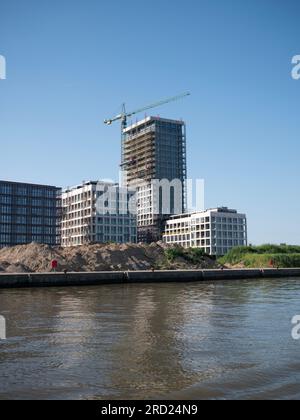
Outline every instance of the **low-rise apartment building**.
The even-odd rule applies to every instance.
[[[171,217],[166,223],[165,232],[162,239],[168,244],[179,245],[185,248],[199,248],[204,249],[207,254],[219,256],[225,255],[228,251],[234,247],[247,245],[247,219],[245,214],[241,214],[234,210],[224,207],[220,208],[212,209],[202,212],[188,213]]]
[[[62,214],[61,233],[62,247],[77,246],[90,243],[135,243],[137,240],[137,232],[135,191],[120,187],[116,183],[90,181],[66,190],[62,195]]]

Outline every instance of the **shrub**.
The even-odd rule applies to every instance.
[[[267,244],[262,246],[252,247],[254,246],[242,247],[238,247],[234,248],[223,257],[219,259],[219,262],[224,265],[229,264],[234,265],[239,264],[243,264],[247,267],[252,268],[269,267],[271,259],[273,261],[274,265],[283,268],[287,268],[300,267],[300,246],[277,245]]]
[[[168,261],[173,262],[174,262],[175,259],[179,257],[182,257],[183,255],[184,250],[183,249],[178,247],[173,247],[175,248],[170,248],[166,250],[165,249],[165,254]]]
[[[165,254],[167,259],[169,262],[173,262],[178,258],[182,258],[189,262],[190,263],[195,265],[201,262],[202,261],[204,256],[206,255],[204,250],[202,249],[196,248],[192,248],[186,249],[179,247],[174,247],[166,250],[165,249]]]

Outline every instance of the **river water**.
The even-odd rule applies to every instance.
[[[7,320],[7,341],[0,341],[0,399],[148,399],[152,398],[183,399],[300,399],[300,341],[293,340],[291,334],[293,317],[300,312],[300,279],[283,279],[279,280],[267,280],[185,284],[134,285],[120,285],[96,287],[0,290],[0,312]]]

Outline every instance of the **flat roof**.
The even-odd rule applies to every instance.
[[[124,132],[126,133],[132,130],[133,129],[145,124],[151,121],[160,121],[168,123],[174,123],[179,125],[183,125],[186,123],[182,120],[179,120],[162,118],[157,116],[156,117],[152,116],[148,116],[150,117],[147,117],[142,120],[135,122],[137,123],[132,124],[125,129]]]
[[[87,181],[77,185],[71,187],[67,187],[67,188],[63,190],[63,193],[71,192],[82,188],[86,186],[95,185],[95,186],[100,184],[105,185],[117,186],[119,184],[117,183],[112,181],[108,181],[101,180],[97,181]]]
[[[0,180],[0,183],[8,184],[19,185],[26,186],[37,187],[50,188],[60,190],[63,188],[61,187],[57,187],[52,185],[42,184],[30,183],[14,181],[2,180]]]
[[[185,213],[171,216],[170,219],[188,218],[189,217],[193,216],[202,215],[209,212],[213,212],[227,214],[234,214],[245,215],[244,213],[240,213],[236,210],[235,209],[231,209],[224,207],[217,207],[219,208],[214,208],[208,209],[204,211],[198,211]]]

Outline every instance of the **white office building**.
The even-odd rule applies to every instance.
[[[203,248],[207,254],[219,256],[225,255],[228,251],[234,247],[247,245],[247,219],[245,214],[239,214],[237,210],[233,210],[226,208],[221,208],[211,209],[204,212],[188,213],[171,217],[166,223],[165,232],[163,236],[164,242],[171,245],[179,245],[185,248]]]
[[[135,196],[135,191],[124,188],[120,188],[118,184],[106,182],[97,182],[89,181],[77,186],[65,190],[62,195],[62,211],[61,234],[61,242],[63,247],[77,246],[90,243],[106,243],[110,242],[119,243],[136,243],[137,239],[136,205]]]

